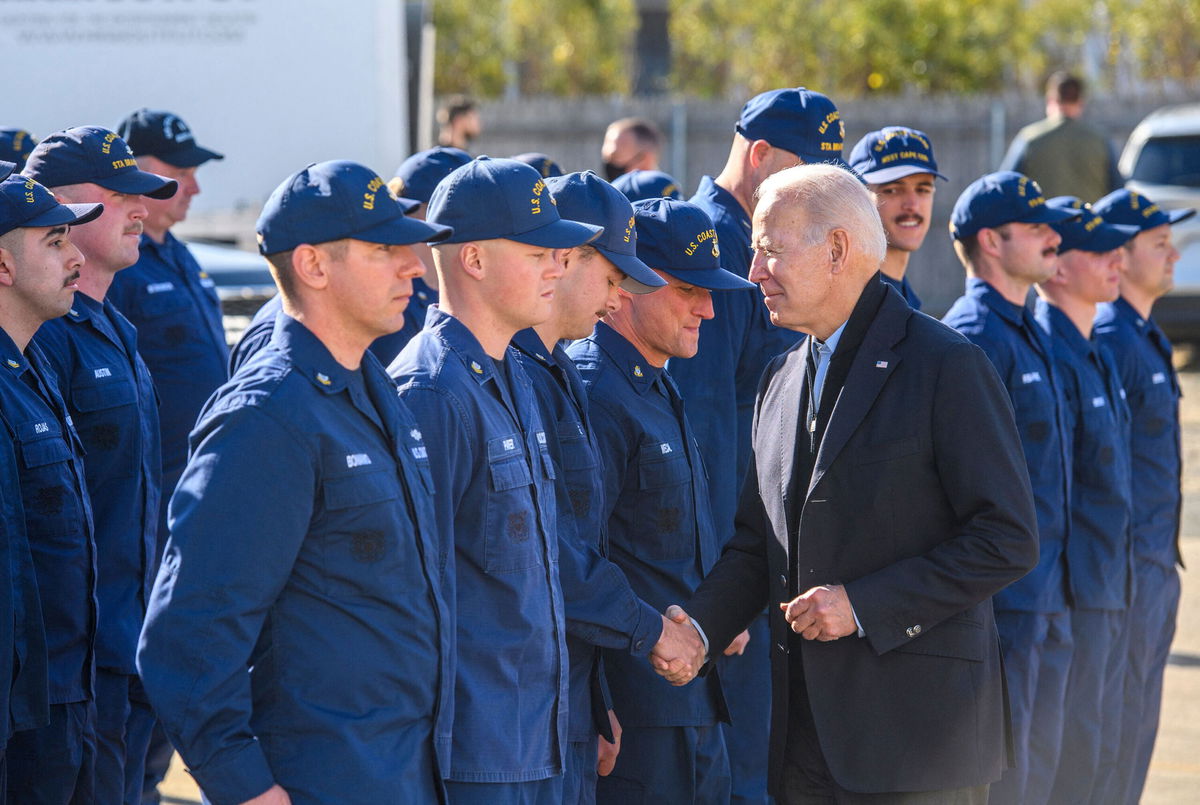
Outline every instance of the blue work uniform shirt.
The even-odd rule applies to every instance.
[[[358,373],[343,368],[316,336],[290,316],[279,316],[269,345],[211,397],[192,436],[192,457],[170,504],[171,529],[139,648],[138,664],[148,695],[166,732],[213,805],[242,802],[279,783],[296,803],[429,802],[437,799],[448,759],[452,650],[449,611],[440,593],[437,534],[423,437],[377,360],[367,353]]]
[[[388,365],[422,328],[428,307],[437,303],[438,294],[419,278],[413,278],[413,295],[404,313],[404,324],[400,331],[377,338],[369,348],[384,365]],[[235,346],[231,349],[229,359],[229,371],[231,375],[244,363],[268,342],[273,331],[273,324],[276,317],[282,310],[282,299],[277,293],[261,306]]]
[[[141,236],[139,261],[116,274],[106,297],[138,330],[138,351],[151,372],[160,401],[160,425],[163,479],[159,521],[159,551],[166,536],[167,504],[185,466],[188,454],[188,437],[207,399],[227,378],[226,366],[228,354],[219,299],[212,279],[203,272],[187,247],[168,232],[161,245],[146,235]]]
[[[46,638],[32,554],[26,532],[25,514],[21,499],[20,475],[12,437],[8,427],[0,427],[0,604],[5,612],[12,612],[12,618],[0,618],[0,658],[7,657],[8,661],[0,667],[0,717],[6,720],[0,732],[0,758],[13,732],[42,727],[48,723]],[[0,390],[7,387],[0,382]]]
[[[511,343],[532,383],[542,421],[548,426],[548,448],[554,462],[560,583],[563,591],[568,632],[567,646],[570,663],[569,740],[582,742],[598,734],[611,735],[606,711],[612,705],[596,689],[603,673],[598,646],[618,649],[642,658],[648,655],[662,634],[661,614],[636,596],[622,570],[608,559],[602,460],[590,423],[586,392],[579,372],[560,344],[548,351],[534,329],[519,331]]]
[[[1068,518],[1071,447],[1067,434],[1062,385],[1056,372],[1050,339],[1025,306],[1013,304],[982,279],[971,277],[966,280],[966,293],[953,304],[942,320],[984,350],[1008,391],[1032,484],[1039,531],[1039,560],[1034,570],[993,596],[996,610],[1050,613],[1066,611],[1067,559],[1065,546],[1071,526]]]
[[[922,302],[911,286],[907,276],[898,280],[881,271],[880,274],[882,281],[895,288],[902,296],[909,305],[915,310],[920,310]]]
[[[86,452],[85,477],[93,512],[97,562],[98,624],[96,638],[96,667],[123,674],[136,674],[135,652],[157,566],[157,538],[161,476],[158,403],[150,373],[138,353],[135,328],[107,301],[99,302],[79,291],[68,315],[44,323],[34,338],[48,359]]]
[[[722,542],[715,530],[709,505],[708,480],[681,399],[668,372],[652,366],[627,339],[601,321],[589,338],[573,343],[567,350],[583,378],[590,405],[591,420],[604,466],[604,506],[612,560],[623,569],[636,594],[657,611],[689,599],[719,555]],[[616,712],[623,725],[647,727],[712,725],[728,717],[717,674],[713,673],[686,686],[674,687],[661,678],[647,661],[622,652],[605,651],[605,663]]]
[[[1060,309],[1039,298],[1035,310],[1036,319],[1052,336],[1056,366],[1063,385],[1068,436],[1073,452],[1070,507],[1071,531],[1066,546],[1070,599],[1075,609],[1119,610],[1128,606],[1131,592],[1132,550],[1130,528],[1132,508],[1129,444],[1130,418],[1119,376],[1107,349],[1094,339],[1086,338]]]
[[[85,484],[84,451],[47,360],[38,345],[31,341],[23,355],[9,336],[0,329],[0,411],[14,447],[27,538],[31,551],[46,638],[49,705],[91,700],[94,690],[96,617],[96,556],[90,501]]]
[[[737,502],[750,457],[750,436],[754,402],[762,372],[773,357],[789,349],[802,335],[772,325],[759,288],[716,292],[712,294],[714,317],[700,322],[698,354],[689,359],[671,358],[667,366],[682,395],[708,472],[713,521],[722,545],[732,536]],[[752,222],[749,214],[731,194],[705,175],[690,202],[702,208],[712,218],[719,246],[721,266],[743,278],[749,275],[752,253],[751,242]],[[730,436],[734,438],[735,450],[729,450]]]
[[[463,323],[435,306],[429,309],[424,329],[405,348],[388,369],[424,433],[435,485],[437,521],[448,559],[448,594],[457,628],[455,706],[450,780],[477,783],[513,783],[545,779],[563,773],[567,734],[568,670],[563,599],[559,581],[553,462],[531,383],[512,349],[498,366]]]
[[[1182,561],[1179,544],[1181,502],[1181,432],[1179,414],[1180,386],[1172,361],[1172,346],[1153,319],[1144,318],[1122,297],[1115,302],[1099,307],[1095,321],[1095,338],[1107,347],[1116,364],[1131,415],[1132,518],[1133,546],[1135,559],[1153,562],[1167,569]]]

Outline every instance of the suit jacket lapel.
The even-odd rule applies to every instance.
[[[888,293],[863,339],[837,399],[816,458],[813,475],[807,489],[808,496],[831,465],[866,416],[889,376],[900,362],[900,357],[890,349],[904,337],[908,317],[914,313],[897,293]]]

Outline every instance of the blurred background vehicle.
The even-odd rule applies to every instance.
[[[186,244],[204,272],[213,280],[217,294],[221,301],[226,337],[231,346],[235,343],[261,305],[276,293],[276,287],[269,271],[267,262],[260,256],[221,242],[189,239]]]

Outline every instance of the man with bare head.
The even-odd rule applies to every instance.
[[[1036,561],[1036,527],[1029,484],[1005,392],[983,352],[941,324],[918,314],[878,277],[887,242],[871,195],[855,176],[837,166],[803,165],[780,172],[762,184],[754,214],[751,280],[760,284],[773,323],[809,336],[769,365],[758,388],[750,465],[733,540],[685,608],[715,646],[729,640],[766,606],[770,613],[773,704],[770,761],[772,794],[789,804],[827,802],[986,803],[988,786],[1005,765],[1008,726],[1003,679],[990,596],[1026,572]]]
[[[637,170],[658,170],[660,157],[664,141],[662,133],[655,124],[644,118],[628,117],[612,122],[606,130],[601,152],[606,179],[611,181],[624,174]]]

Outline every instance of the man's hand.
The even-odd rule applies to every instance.
[[[650,657],[650,661],[655,670],[673,685],[679,686],[687,684],[696,676],[705,660],[705,652],[703,642],[684,611],[676,605],[672,605],[663,619],[662,635],[652,650]]]
[[[598,749],[597,772],[599,776],[608,776],[613,770],[620,751],[620,746],[622,730],[614,711],[610,709],[608,713],[611,730],[615,741],[611,743],[602,735],[598,735]]]
[[[724,651],[724,656],[742,655],[746,647],[750,640],[750,635],[748,629],[737,635],[734,639]]]
[[[791,601],[781,603],[780,607],[792,630],[808,640],[830,641],[857,633],[857,627],[848,597],[842,585],[831,585],[814,587]]]
[[[291,805],[290,797],[282,787],[276,784],[265,792],[243,803],[243,805]]]

